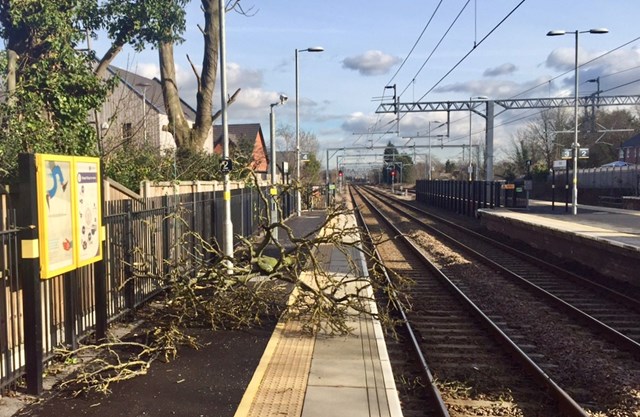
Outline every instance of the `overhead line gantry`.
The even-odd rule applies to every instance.
[[[405,113],[438,112],[447,112],[447,122],[450,122],[450,111],[468,111],[476,113],[486,119],[486,137],[485,141],[486,149],[486,180],[490,181],[494,180],[493,167],[493,157],[494,121],[495,117],[507,110],[524,109],[545,109],[575,106],[575,97],[559,97],[555,98],[494,99],[428,102],[405,102],[381,103],[375,113],[392,113],[396,114]],[[640,95],[618,96],[609,96],[591,95],[578,98],[578,106],[584,107],[605,106],[635,105],[640,104]],[[478,109],[483,102],[485,106],[484,113]],[[503,109],[496,114],[495,109],[496,105]]]

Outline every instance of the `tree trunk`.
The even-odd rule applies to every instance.
[[[106,75],[107,69],[111,63],[121,51],[123,48],[123,44],[114,43],[105,54],[98,64],[94,72],[95,72],[96,76],[102,79],[104,79]]]
[[[173,133],[178,153],[190,153],[202,151],[213,121],[212,116],[213,106],[212,102],[217,72],[219,44],[219,9],[217,0],[202,0],[202,5],[205,17],[205,25],[203,33],[204,39],[204,55],[201,75],[196,75],[198,83],[196,118],[192,127],[190,127],[185,117],[181,104],[176,80],[173,47],[172,43],[162,43],[159,48],[160,67],[164,101],[169,121],[169,131]]]
[[[175,72],[175,67],[172,43],[161,43],[159,47],[159,52],[161,79],[165,107],[169,121],[168,131],[172,133],[178,150],[189,147],[190,139],[191,129],[184,115],[179,96]]]
[[[7,50],[7,82],[8,102],[10,105],[14,103],[15,99],[15,94],[17,82],[17,74],[16,70],[17,66],[17,61],[18,57],[16,52],[13,50]]]

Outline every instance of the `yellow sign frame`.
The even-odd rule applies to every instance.
[[[40,279],[48,279],[102,259],[102,242],[104,235],[102,224],[102,206],[100,164],[99,158],[79,157],[45,154],[36,154],[36,180],[39,228],[38,232],[40,263]],[[86,236],[91,236],[90,243]],[[91,221],[86,220],[89,216]]]

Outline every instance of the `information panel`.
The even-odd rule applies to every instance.
[[[75,157],[75,200],[77,208],[75,236],[77,257],[77,266],[80,267],[97,261],[101,259],[101,237],[102,229],[100,224],[102,216],[101,209],[100,178],[99,161],[95,158],[87,158]]]
[[[102,259],[101,246],[102,238],[100,180],[100,167],[98,158],[63,156],[58,155],[36,154],[38,209],[40,265],[40,278],[50,278]]]

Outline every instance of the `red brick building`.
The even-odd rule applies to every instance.
[[[230,154],[236,148],[245,140],[253,142],[253,157],[249,167],[259,174],[265,175],[268,173],[269,163],[268,154],[263,134],[259,123],[251,123],[247,124],[228,124]],[[219,125],[214,125],[214,152],[221,155],[223,152],[223,146],[222,127]]]

